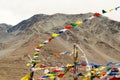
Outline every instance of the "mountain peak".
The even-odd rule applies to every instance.
[[[45,14],[37,14],[33,16],[28,19],[22,21],[16,25],[6,31],[9,32],[14,32],[18,30],[23,30],[28,27],[29,27],[35,23],[43,19],[48,15]]]

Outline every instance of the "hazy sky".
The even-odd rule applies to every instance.
[[[46,14],[63,13],[72,14],[76,14],[92,12],[101,12],[102,9],[108,10],[114,8],[118,6],[120,6],[120,0],[0,0],[0,23],[6,23],[14,25],[21,21],[30,17],[34,15],[35,14],[43,13]],[[111,20],[112,19],[119,21],[120,21],[120,8],[118,11],[110,12],[112,13],[108,13],[104,16],[108,16]]]

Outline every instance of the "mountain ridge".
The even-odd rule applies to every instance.
[[[44,47],[43,48],[40,53],[40,57],[41,63],[46,64],[44,65],[54,66],[58,65],[59,66],[63,64],[71,63],[73,59],[72,58],[72,57],[67,55],[61,56],[57,58],[53,56],[52,57],[53,53],[59,53],[65,51],[72,51],[73,43],[77,43],[84,51],[88,58],[89,62],[93,62],[102,64],[110,61],[115,62],[119,62],[120,60],[119,55],[120,57],[120,22],[114,21],[115,20],[110,20],[106,17],[102,16],[100,17],[91,19],[90,21],[74,28],[68,31],[67,31],[58,37],[56,38]],[[14,26],[9,29],[8,28],[7,39],[5,36],[7,35],[4,35],[4,40],[1,40],[0,47],[1,47],[0,54],[4,54],[5,55],[1,57],[0,66],[0,71],[5,73],[0,73],[0,79],[5,80],[14,80],[12,79],[18,80],[25,74],[29,71],[27,66],[25,66],[28,59],[27,57],[28,55],[33,56],[34,48],[41,42],[45,40],[50,37],[52,33],[56,32],[59,30],[64,28],[65,26],[70,24],[71,22],[80,21],[89,17],[93,15],[93,13],[80,14],[74,15],[61,14],[57,13],[58,14],[50,15],[40,15],[38,14],[22,22],[21,22]],[[1,68],[9,69],[5,71]],[[9,78],[6,73],[13,73],[9,74]],[[48,57],[52,56],[48,61]],[[80,60],[84,60],[81,57]],[[14,71],[10,70],[14,68]],[[18,77],[13,77],[15,76],[17,76]],[[80,53],[82,56],[81,52]]]

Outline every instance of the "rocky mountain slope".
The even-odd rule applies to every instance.
[[[50,34],[64,28],[64,26],[73,22],[87,18],[92,15],[94,15],[92,13],[89,13],[85,14],[76,14],[76,15],[58,14],[50,15],[38,14],[28,19],[23,21],[16,25],[8,29],[7,30],[6,34],[10,37],[7,37],[7,39],[5,34],[4,37],[0,38],[0,54],[5,54],[0,57],[0,73],[0,79],[3,80],[20,80],[21,77],[25,75],[29,70],[27,66],[26,68],[26,63],[28,60],[28,55],[33,55],[34,48],[41,42],[45,40],[50,37]],[[118,22],[111,20],[103,16],[99,17],[101,18],[94,18],[88,22],[79,26],[76,27],[71,30],[64,33],[59,37],[58,37],[48,44],[43,48],[40,55],[41,63],[43,63],[47,65],[52,66],[64,64],[71,63],[73,57],[67,55],[58,57],[53,57],[48,60],[48,56],[50,56],[54,53],[57,53],[65,51],[72,51],[73,43],[76,43],[81,46],[81,47],[87,55],[89,62],[102,63],[106,63],[110,61],[115,62],[120,62],[120,57],[119,59],[120,53],[120,22]],[[84,60],[81,57],[80,60]]]
[[[0,24],[0,40],[4,37],[6,37],[8,33],[7,32],[8,29],[12,27],[12,25],[8,25],[4,23]]]

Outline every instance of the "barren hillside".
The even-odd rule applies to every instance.
[[[27,61],[29,60],[27,56],[29,55],[32,56],[33,54],[34,48],[41,42],[47,39],[52,33],[64,28],[64,26],[73,22],[87,18],[92,15],[94,15],[92,13],[89,13],[85,14],[76,14],[76,15],[58,14],[50,15],[38,14],[28,19],[23,21],[16,25],[8,29],[0,39],[0,53],[1,57],[0,64],[0,79],[3,80],[18,80],[27,73],[30,71],[26,65]],[[120,22],[117,22],[109,19],[103,16],[99,17],[101,18],[94,18],[90,21],[80,26],[75,27],[71,30],[64,33],[59,37],[58,37],[48,44],[43,48],[40,54],[40,58],[41,62],[49,66],[52,66],[70,63],[72,62],[72,57],[67,55],[58,57],[52,57],[48,60],[48,56],[50,56],[54,53],[59,53],[65,51],[72,51],[73,43],[76,43],[82,47],[82,48],[85,52],[88,58],[89,62],[102,63],[106,63],[111,61],[114,62],[120,62],[120,57],[119,59],[120,53]],[[2,32],[4,31],[0,32],[0,33],[4,33]]]

